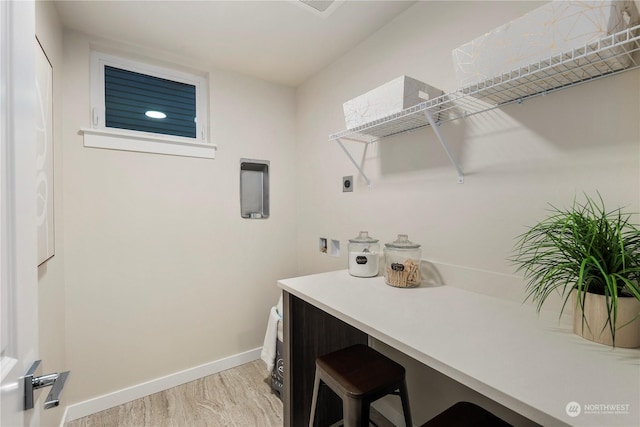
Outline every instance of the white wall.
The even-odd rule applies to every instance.
[[[344,129],[341,103],[400,75],[407,74],[448,91],[456,88],[451,58],[451,49],[500,24],[524,13],[537,5],[525,2],[420,2],[297,90],[298,140],[297,147],[299,269],[304,272],[346,267],[346,242],[362,228],[385,243],[393,240],[398,232],[408,233],[412,240],[422,244],[424,259],[502,273],[511,273],[513,269],[507,261],[515,236],[542,216],[549,202],[562,206],[570,204],[575,194],[601,192],[607,204],[628,206],[633,212],[640,205],[638,179],[638,83],[636,73],[627,73],[530,100],[467,119],[443,124],[440,129],[465,170],[465,184],[457,184],[455,172],[432,131],[428,128],[376,143],[368,148],[363,168],[373,182],[369,191],[364,181],[336,143],[328,141],[328,135]],[[319,254],[316,243],[320,234],[339,238],[345,248],[339,259]],[[342,175],[355,175],[355,192],[341,193]],[[362,158],[364,144],[345,142],[358,161]]]
[[[431,131],[427,129],[375,144],[367,151],[364,167],[374,186],[369,190],[338,146],[327,141],[328,135],[344,128],[341,103],[404,73],[449,91],[454,89],[450,49],[538,5],[526,2],[420,2],[295,91],[229,72],[206,69],[178,55],[110,43],[69,31],[64,34],[63,85],[56,93],[64,119],[55,132],[60,132],[56,165],[57,206],[57,255],[41,273],[41,329],[61,341],[44,337],[40,347],[73,371],[63,398],[69,405],[260,346],[269,308],[277,299],[276,279],[346,267],[347,240],[363,229],[386,243],[402,232],[423,246],[423,258],[437,262],[450,283],[497,295],[490,282],[471,284],[464,279],[478,271],[520,291],[521,283],[506,260],[516,235],[542,216],[548,202],[566,206],[576,193],[600,191],[609,205],[628,205],[634,212],[640,210],[640,98],[638,73],[629,73],[441,126],[466,174],[465,184],[457,184],[455,172]],[[210,72],[211,134],[219,147],[216,160],[198,159],[84,148],[78,131],[89,124],[89,48],[93,44]],[[271,219],[245,221],[239,217],[238,165],[241,157],[271,160]],[[402,359],[409,371],[416,424],[461,395],[481,399],[428,369]],[[318,253],[320,236],[341,240],[341,257]],[[341,176],[356,175],[355,192],[340,192]],[[54,70],[60,62],[59,41],[54,42]],[[349,144],[358,160],[363,148]]]
[[[39,356],[42,360],[42,373],[60,372],[66,370],[65,327],[64,248],[63,194],[62,175],[63,168],[62,149],[62,123],[63,116],[62,103],[63,97],[59,96],[62,92],[63,60],[63,31],[53,3],[38,1],[36,5],[36,35],[53,68],[53,107],[54,132],[53,145],[54,167],[53,185],[55,241],[55,255],[38,268],[39,303]],[[64,405],[40,412],[41,425],[48,426],[59,425],[64,413]],[[41,408],[48,392],[42,392],[38,394]]]
[[[277,278],[295,275],[294,201],[294,90],[225,71],[204,69],[177,54],[169,54],[97,40],[69,31],[64,35],[64,195],[66,306],[66,355],[73,376],[64,397],[71,404],[262,346],[269,308],[278,300]],[[218,146],[217,158],[212,160],[86,148],[78,129],[89,126],[89,54],[92,44],[209,72],[211,137]],[[270,160],[271,217],[264,220],[249,220],[240,218],[239,195],[239,164],[242,157]]]
[[[526,2],[420,2],[297,89],[298,228],[297,239],[299,272],[307,273],[346,268],[347,241],[364,229],[383,243],[393,241],[397,233],[407,233],[412,241],[422,244],[424,259],[441,264],[442,271],[449,271],[451,265],[483,277],[492,274],[522,295],[523,280],[512,276],[513,268],[508,261],[516,236],[545,215],[549,202],[561,207],[570,205],[575,195],[600,193],[610,207],[628,206],[630,211],[640,211],[639,161],[640,141],[638,92],[640,88],[637,72],[627,73],[540,97],[467,119],[443,124],[440,128],[465,172],[465,184],[458,184],[456,174],[430,128],[374,143],[364,155],[363,145],[345,142],[357,161],[363,160],[364,170],[372,181],[371,191],[336,143],[326,141],[329,135],[344,129],[341,103],[405,73],[449,92],[456,88],[450,50],[541,4]],[[410,366],[410,385],[417,424],[466,393],[423,367]],[[445,282],[501,297],[489,279],[461,283],[451,277],[474,277],[468,274],[445,274]],[[318,253],[317,241],[320,235],[341,240],[342,248],[340,258]],[[356,175],[354,193],[341,193],[341,176]]]

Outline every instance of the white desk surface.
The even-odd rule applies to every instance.
[[[280,280],[277,284],[284,290],[351,325],[522,415],[544,426],[570,425],[583,426],[640,426],[640,350],[612,348],[587,341],[572,333],[571,318],[566,315],[558,321],[558,312],[543,311],[538,318],[534,307],[448,286],[421,287],[409,289],[396,288],[386,285],[382,277],[358,278],[350,276],[346,270]],[[567,414],[566,407],[571,401],[581,404],[581,414],[573,418]]]

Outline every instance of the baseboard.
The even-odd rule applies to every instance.
[[[67,406],[61,425],[63,427],[64,423],[78,419],[149,395],[181,385],[259,359],[262,347],[214,361],[156,379],[71,405]]]

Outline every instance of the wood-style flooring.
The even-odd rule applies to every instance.
[[[83,418],[66,423],[64,427],[170,427],[239,426],[274,427],[283,425],[283,405],[278,396],[272,392],[270,386],[266,381],[268,374],[264,361],[258,360],[174,388],[151,395]]]
[[[86,417],[66,423],[64,427],[229,427],[279,427],[283,425],[283,404],[277,395],[273,392],[267,379],[269,374],[263,361],[257,360],[177,387],[154,394]],[[393,427],[392,423],[371,407],[371,425],[382,427]]]

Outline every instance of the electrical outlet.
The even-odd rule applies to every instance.
[[[345,192],[353,192],[353,176],[344,176],[342,179],[342,191]]]

